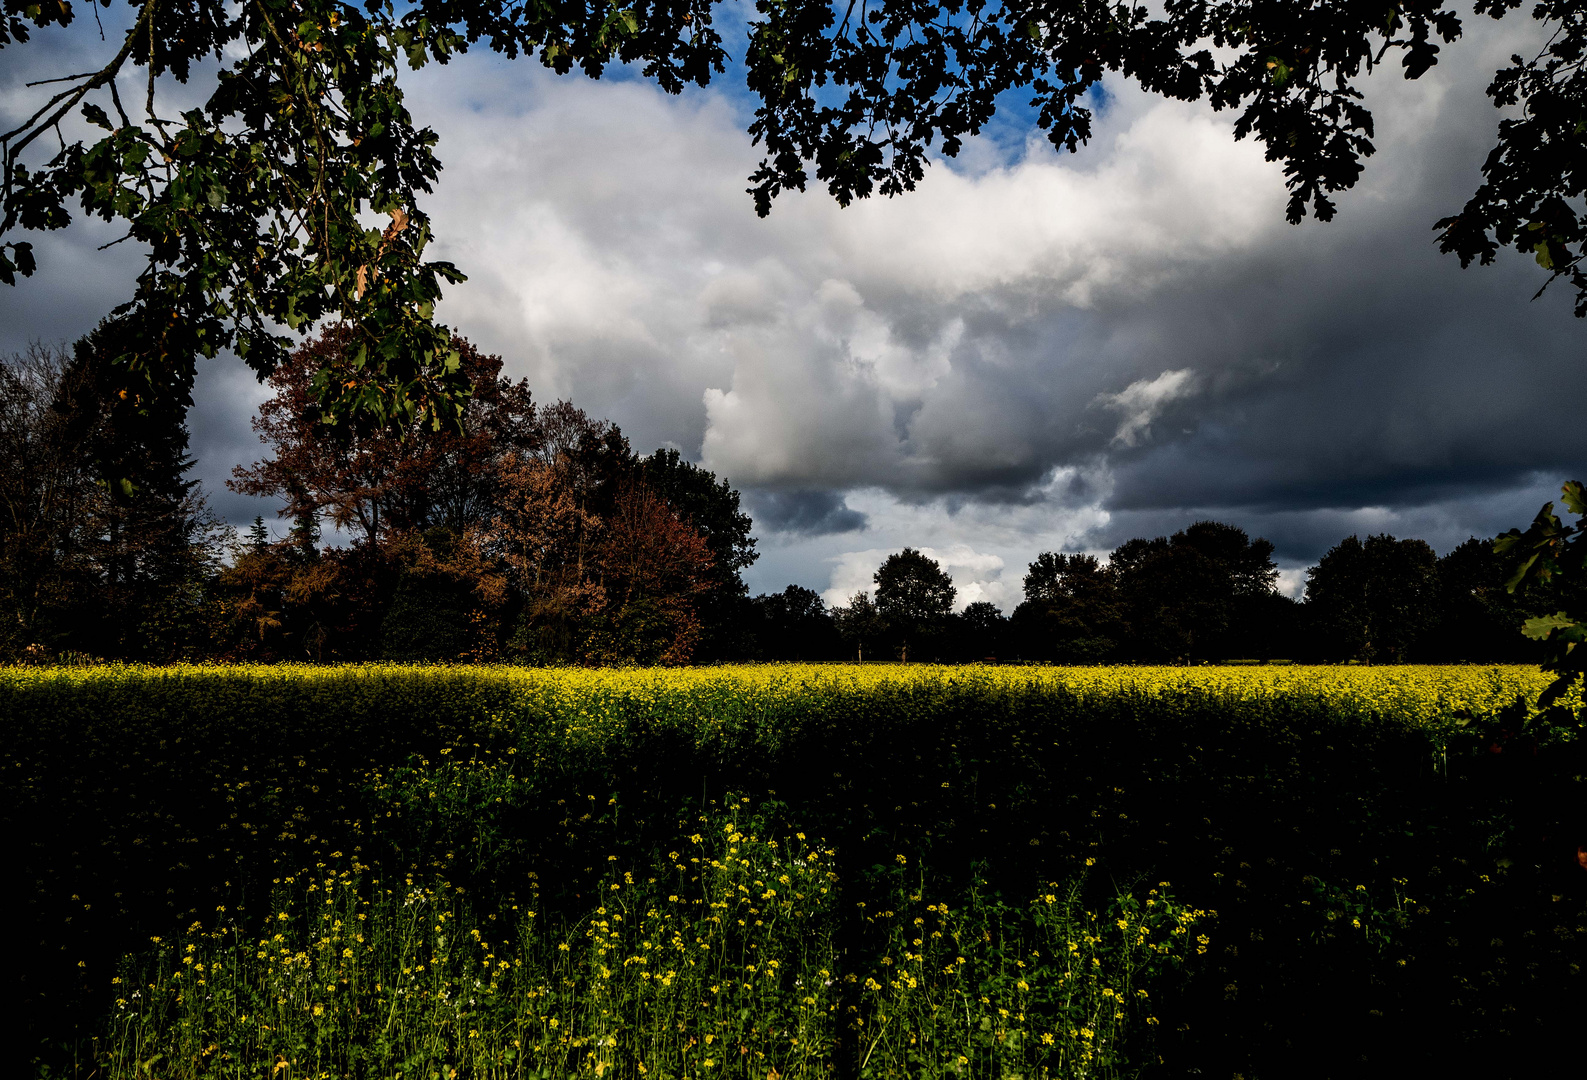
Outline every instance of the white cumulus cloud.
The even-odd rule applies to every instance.
[[[1195,392],[1194,373],[1190,368],[1162,372],[1157,378],[1137,380],[1118,393],[1100,393],[1093,402],[1098,406],[1121,413],[1122,418],[1111,441],[1114,446],[1135,447],[1147,435],[1151,424],[1169,403],[1188,396]]]

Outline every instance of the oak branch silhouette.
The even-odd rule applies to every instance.
[[[1357,84],[1376,67],[1396,63],[1413,80],[1428,71],[1468,17],[1504,18],[1520,0],[1479,0],[1469,12],[1439,0],[1363,4],[1355,0],[1170,0],[1155,9],[1085,0],[756,0],[753,12],[707,0],[418,0],[398,5],[381,0],[130,0],[132,24],[99,69],[38,82],[38,110],[1,138],[0,282],[41,272],[26,233],[67,227],[76,211],[118,223],[148,254],[129,299],[111,312],[107,332],[129,398],[189,402],[195,359],[231,348],[262,377],[275,370],[302,335],[335,324],[355,342],[314,380],[322,417],[333,423],[456,426],[469,387],[447,329],[432,318],[442,285],[465,280],[453,265],[424,258],[431,228],[420,203],[438,177],[437,133],[417,125],[404,103],[398,69],[443,62],[478,46],[597,78],[612,64],[631,65],[672,94],[726,70],[718,16],[745,21],[743,69],[758,106],[748,133],[765,153],[747,189],[762,216],[781,192],[820,182],[839,203],[912,190],[934,152],[952,156],[992,118],[999,93],[1024,89],[1052,145],[1074,152],[1092,135],[1087,95],[1110,72],[1133,80],[1152,93],[1235,111],[1234,137],[1258,139],[1284,170],[1290,221],[1334,216],[1332,194],[1354,185],[1373,150],[1373,122]],[[1549,277],[1569,279],[1579,317],[1587,313],[1583,188],[1587,181],[1587,15],[1580,0],[1543,0],[1525,14],[1544,28],[1542,49],[1496,72],[1488,94],[1508,110],[1471,199],[1435,225],[1437,244],[1465,264],[1490,262],[1506,245],[1533,255]],[[68,0],[3,0],[0,49],[26,49],[34,31],[80,18]],[[202,106],[162,111],[161,77],[209,86]],[[103,132],[91,139],[68,138],[84,121]]]

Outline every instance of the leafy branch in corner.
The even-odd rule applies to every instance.
[[[1514,528],[1494,541],[1495,550],[1502,554],[1512,554],[1520,560],[1506,587],[1513,593],[1529,584],[1548,585],[1556,579],[1562,582],[1581,582],[1587,579],[1587,495],[1580,481],[1569,481],[1562,486],[1562,499],[1565,509],[1580,519],[1574,524],[1565,524],[1554,512],[1554,503],[1545,504],[1525,533]],[[1587,650],[1580,647],[1587,639],[1587,613],[1576,603],[1553,613],[1528,619],[1522,627],[1526,636],[1544,643],[1543,670],[1555,673],[1555,681],[1540,695],[1539,706],[1546,707],[1553,704],[1587,673]]]

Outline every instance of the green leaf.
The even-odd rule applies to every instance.
[[[88,103],[83,106],[82,112],[85,118],[91,123],[108,131],[113,131],[114,128],[104,110],[99,105]]]
[[[1556,630],[1565,631],[1581,626],[1578,622],[1565,614],[1564,610],[1551,615],[1540,616],[1529,619],[1523,624],[1522,631],[1524,635],[1535,640],[1547,640]]]
[[[1530,570],[1540,557],[1541,552],[1534,552],[1511,576],[1506,582],[1506,588],[1508,592],[1514,593],[1526,579]],[[1503,549],[1499,549],[1496,543],[1496,550],[1506,550],[1521,539],[1518,535],[1512,542]]]
[[[1565,483],[1562,487],[1562,501],[1569,512],[1578,516],[1587,516],[1587,492],[1581,482],[1572,480]]]
[[[15,275],[20,274],[25,277],[31,276],[36,268],[31,242],[15,242],[0,246],[0,282],[10,285],[15,285]],[[13,256],[7,257],[4,253],[6,248],[10,248]]]

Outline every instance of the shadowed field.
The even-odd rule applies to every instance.
[[[1041,897],[1062,895],[1068,936],[1160,887],[1163,907],[1193,913],[1202,948],[1176,948],[1146,1011],[1121,1016],[1112,1070],[1161,1063],[1164,1074],[1361,1076],[1441,1063],[1506,1075],[1547,1059],[1580,994],[1578,959],[1587,898],[1575,859],[1583,766],[1575,732],[1529,724],[1524,704],[1545,680],[1524,668],[960,668],[783,665],[675,671],[372,667],[18,669],[0,674],[5,829],[25,911],[13,1009],[56,1065],[109,1052],[108,1021],[131,978],[185,967],[167,945],[261,950],[285,912],[297,954],[313,955],[314,882],[348,880],[347,912],[399,924],[383,890],[445,892],[453,917],[548,984],[594,977],[557,968],[558,944],[587,945],[593,898],[633,888],[638,908],[681,920],[658,884],[694,834],[720,844],[730,825],[759,843],[819,845],[835,896],[797,935],[815,968],[855,976],[815,1011],[838,1018],[802,1068],[841,1076],[921,1072],[920,1037],[932,1030],[931,1070],[1006,1071],[1007,1038],[981,1057],[947,1050],[980,1037],[979,1020],[955,1035],[914,1020],[916,1044],[879,1059],[851,1020],[906,1015],[866,985],[899,961],[892,911],[945,904],[959,935],[986,939],[958,953],[987,973],[1009,970],[1016,952],[990,946],[994,924],[1022,943],[1040,930]],[[531,1069],[510,1039],[498,1045],[501,1076],[593,1071],[602,1059],[539,1057]],[[472,1029],[454,1019],[424,1061],[490,1076],[461,1056]],[[765,1078],[760,1046],[704,1067]],[[286,1009],[306,1033],[328,1003],[306,997]],[[1052,997],[1018,1031],[1057,1031]],[[1111,971],[1128,960],[1121,940],[1094,946]],[[638,1052],[612,1055],[602,1067],[638,1077]],[[514,1016],[527,1017],[528,980],[513,984]],[[221,971],[262,987],[237,955]],[[689,1019],[674,1048],[708,1032]],[[376,1075],[343,1055],[335,1072]],[[700,905],[722,882],[692,881]],[[999,1020],[992,993],[968,995]]]

